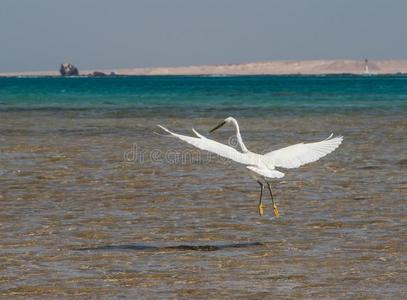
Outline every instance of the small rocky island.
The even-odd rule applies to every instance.
[[[60,70],[59,69],[61,76],[78,76],[79,74],[79,72],[77,68],[73,65],[69,63],[63,63],[62,65],[61,63]]]
[[[108,74],[104,72],[99,71],[95,71],[92,73],[88,74],[88,76],[95,77],[100,77],[113,76],[117,76],[115,72],[113,72],[113,71]]]
[[[103,72],[99,71],[95,71],[91,74],[88,75],[90,76],[99,77],[103,77],[107,76],[107,74]]]

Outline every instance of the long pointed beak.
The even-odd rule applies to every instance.
[[[223,121],[220,123],[215,127],[208,132],[212,133],[213,132],[224,125],[224,124],[227,122]]]

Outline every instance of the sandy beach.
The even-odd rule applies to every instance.
[[[307,75],[338,74],[365,74],[365,60],[293,60],[291,61],[271,61],[247,63],[211,65],[202,65],[171,67],[139,68],[96,69],[92,70],[83,70],[78,66],[81,75],[91,74],[96,71],[103,72],[107,74],[113,72],[118,75],[142,75],[146,76],[151,75],[294,75],[298,74]],[[388,74],[407,73],[407,60],[373,60],[368,62],[369,74]],[[11,72],[0,72],[0,76],[6,77],[11,76],[59,76],[58,65],[55,70],[41,71]]]

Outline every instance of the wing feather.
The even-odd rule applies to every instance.
[[[316,161],[321,158],[332,152],[341,144],[343,140],[343,136],[334,137],[332,133],[328,138],[322,141],[313,143],[301,143],[293,145],[274,151],[268,153],[264,155],[264,161],[268,166],[271,165],[276,167],[289,168],[296,168],[303,165]]]
[[[244,154],[229,146],[215,141],[207,138],[200,134],[195,130],[192,131],[199,137],[193,137],[179,134],[175,133],[160,125],[156,125],[171,135],[192,145],[197,148],[211,152],[216,154],[222,157],[227,158],[242,164],[247,164],[247,159]]]

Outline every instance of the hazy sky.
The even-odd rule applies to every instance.
[[[235,63],[270,60],[334,58],[371,59],[396,58],[407,59],[407,0],[185,0],[14,0],[0,0],[0,72],[12,71],[57,69],[61,62],[68,61],[77,65],[79,69],[96,68],[170,66],[197,64]]]

